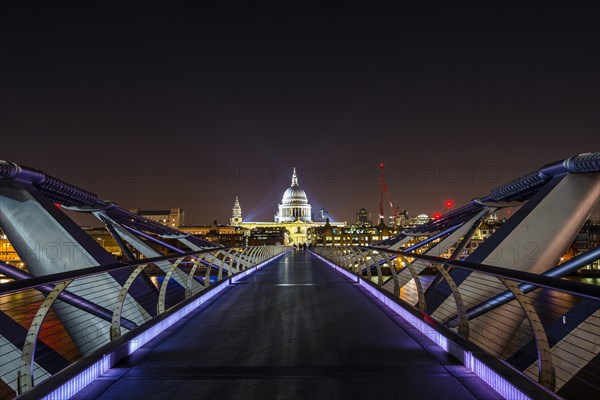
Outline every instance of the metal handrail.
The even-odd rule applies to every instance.
[[[450,266],[454,266],[482,273],[491,276],[504,278],[532,284],[537,286],[561,291],[589,298],[596,300],[600,300],[600,286],[590,285],[562,279],[501,267],[484,264],[473,263],[468,261],[456,260],[435,256],[414,253],[371,246],[363,247],[359,246],[358,248],[374,251],[386,252],[412,258],[424,260],[436,263],[441,263]]]
[[[44,342],[44,347],[50,347],[58,362],[71,362],[86,357],[101,346],[116,340],[121,336],[123,327],[129,332],[137,332],[151,320],[155,320],[178,304],[186,304],[193,299],[199,304],[203,302],[203,296],[238,274],[241,276],[264,265],[269,260],[286,252],[285,246],[274,246],[273,250],[266,246],[242,246],[238,247],[207,248],[190,252],[98,266],[19,280],[0,285],[0,297],[19,293],[10,299],[11,308],[6,308],[10,317],[26,330],[24,345],[8,343],[6,357],[2,361],[4,369],[3,378],[8,377],[6,382],[16,394],[22,394],[35,387],[38,381],[44,381],[55,374],[59,369],[45,361],[39,365],[36,348],[48,326],[44,320],[58,321],[68,340],[56,347],[56,341]],[[149,296],[129,293],[139,274],[147,267],[164,264],[159,268],[168,273],[160,283],[155,283],[158,291]],[[112,308],[111,319],[97,320],[98,315],[76,304],[57,302],[68,287],[76,293],[83,292],[89,301],[98,301],[101,306]],[[189,282],[194,279],[195,268],[184,272],[181,268],[185,259],[195,257],[194,266],[198,266],[206,254],[212,254],[213,261],[205,264],[204,283],[193,289]],[[113,285],[112,280],[104,281],[98,278],[106,273],[125,272],[130,275],[126,280]],[[240,267],[238,257],[250,250],[253,257],[249,258],[246,268]],[[26,293],[43,287],[55,286],[44,298],[37,293]],[[185,297],[181,298],[181,288],[167,289],[171,280],[177,281],[185,290]],[[210,285],[211,271],[218,269],[218,284]],[[227,279],[222,279],[223,268],[232,268]],[[123,326],[123,320],[131,322],[132,326]],[[39,360],[45,357],[43,352]]]
[[[456,332],[435,319],[425,312],[406,302],[395,293],[385,289],[360,273],[349,269],[343,273],[348,277],[354,277],[359,283],[364,288],[418,330],[453,356],[460,362],[489,384],[505,398],[529,399],[534,398],[559,399],[557,395],[543,383],[534,384],[531,378],[517,370],[513,366],[499,358],[489,353],[460,332]],[[338,271],[347,269],[321,254],[318,248],[314,248],[313,253],[331,265],[338,265]],[[322,245],[321,249],[331,250],[331,254],[335,253],[334,248]]]
[[[508,364],[517,367],[518,371],[536,380],[547,389],[553,391],[560,390],[573,376],[578,366],[590,364],[592,368],[597,368],[597,362],[592,364],[597,354],[597,345],[588,348],[591,338],[598,334],[597,313],[600,308],[600,286],[564,280],[554,275],[540,275],[508,268],[373,246],[320,246],[316,250],[328,254],[331,261],[345,269],[358,270],[358,275],[374,285],[369,271],[379,264],[397,258],[390,266],[394,287],[377,284],[379,291],[389,292],[415,310],[419,310],[432,319],[451,329],[458,328],[459,335],[502,359],[507,358]],[[428,297],[419,289],[422,277],[412,271],[410,266],[417,261],[421,270],[428,264],[432,264],[448,285],[439,296]],[[491,303],[488,312],[503,306],[507,306],[490,317],[480,314],[481,319],[470,318],[467,311],[486,299],[488,295],[515,300],[510,306],[508,301]],[[372,260],[348,267],[345,261],[350,254],[364,254],[365,251],[372,254]],[[460,281],[448,273],[453,268],[464,270],[469,275],[459,275]],[[403,273],[404,277],[400,283],[397,277]],[[414,286],[405,286],[414,279]],[[534,287],[545,292],[534,292]],[[569,331],[564,331],[568,320]],[[400,292],[400,287],[405,287],[406,291]],[[470,331],[476,333],[472,339]],[[442,302],[440,296],[447,296]]]
[[[136,267],[140,265],[165,261],[176,258],[184,258],[215,251],[220,251],[230,249],[223,246],[223,248],[211,248],[179,254],[168,255],[159,257],[147,258],[133,262],[122,262],[85,268],[69,271],[41,276],[0,284],[0,295],[7,294],[27,289],[34,289],[44,284],[52,284],[61,282],[69,279],[80,278],[96,275],[102,273],[112,272],[132,267]]]

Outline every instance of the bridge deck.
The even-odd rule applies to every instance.
[[[126,399],[202,398],[219,399],[309,398],[344,399],[388,398],[491,399],[499,397],[484,382],[456,362],[390,311],[380,306],[369,294],[307,252],[298,251],[282,258],[241,281],[142,348],[78,394],[75,398]]]

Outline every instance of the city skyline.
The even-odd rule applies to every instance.
[[[291,175],[286,177],[287,172],[302,164],[296,163],[281,167],[272,162],[262,166],[265,173],[260,176],[270,191],[249,191],[248,199],[259,199],[256,204],[247,203],[241,195],[233,195],[230,205],[227,198],[221,201],[214,214],[200,213],[193,205],[193,200],[186,196],[177,198],[176,204],[144,200],[134,204],[124,203],[116,199],[108,199],[127,209],[157,210],[161,209],[180,208],[186,212],[186,226],[209,225],[216,221],[221,224],[227,224],[231,216],[231,209],[237,196],[242,208],[244,222],[271,222],[281,200],[281,194],[290,184]],[[502,180],[504,172],[500,167],[491,163],[480,165],[473,163],[458,164],[450,163],[447,170],[435,167],[431,169],[419,169],[420,165],[404,164],[400,169],[402,179],[413,179],[420,185],[426,185],[428,181],[435,183],[451,184],[456,181],[456,177],[465,174],[465,178],[474,183],[472,194],[483,185],[476,186],[477,173],[481,173],[480,180],[490,188],[487,192],[480,192],[461,203],[461,198],[465,199],[469,196],[465,193],[460,196],[444,196],[442,192],[436,194],[437,203],[429,209],[423,207],[412,209],[405,209],[401,198],[394,194],[393,186],[389,190],[395,205],[406,211],[412,217],[422,214],[432,217],[460,207],[477,198],[483,197],[496,188],[539,168],[530,163],[523,166],[510,166],[510,179]],[[318,192],[314,192],[312,188],[339,184],[335,174],[329,175],[319,181],[319,177],[324,175],[318,170],[313,170],[313,175],[308,176],[298,167],[299,181],[309,181],[308,185],[301,184],[302,188],[310,188],[306,191],[312,206],[312,215],[315,221],[320,208],[326,209],[332,222],[346,222],[350,224],[355,222],[357,210],[365,207],[372,222],[377,223],[379,219],[379,204],[380,186],[378,173],[375,187],[377,199],[371,199],[371,206],[349,203],[345,204],[344,210],[350,210],[348,215],[341,214],[335,205],[342,198],[334,199],[333,207],[320,200]],[[221,170],[212,166],[204,179],[225,182],[232,181],[238,186],[257,185],[256,173],[250,179],[241,166],[237,168],[238,174],[232,174],[235,169]],[[65,165],[66,177],[54,173],[52,167],[41,171],[79,186],[83,189],[94,192],[93,185],[98,179],[88,174],[91,186],[85,186],[86,176],[82,176],[79,182],[75,177],[76,165]],[[98,220],[84,213],[69,213],[79,224],[98,225]],[[392,212],[386,195],[383,205],[386,224]],[[590,216],[593,220],[600,218],[600,206],[596,206]],[[93,164],[88,164],[88,171],[102,171]],[[262,167],[253,163],[250,167],[253,174]],[[509,217],[511,213],[501,210],[498,217]],[[188,204],[192,204],[190,208],[182,207],[181,203]],[[104,198],[103,194],[95,192],[100,198]],[[281,168],[281,178],[276,172]],[[55,166],[58,172],[61,166]],[[387,178],[387,187],[391,186]],[[327,166],[329,172],[333,167]],[[198,219],[198,214],[204,216]]]

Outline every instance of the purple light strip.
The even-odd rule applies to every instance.
[[[471,353],[449,339],[429,325],[409,312],[400,305],[369,284],[362,278],[340,267],[319,255],[311,251],[311,253],[341,274],[358,283],[382,303],[396,313],[447,352],[451,354],[466,366],[470,370],[478,376],[497,392],[506,399],[523,400],[527,400],[531,398],[478,359]]]
[[[46,395],[41,399],[48,400],[63,400],[71,397],[98,378],[102,374],[111,368],[122,359],[131,354],[158,335],[220,292],[231,284],[236,282],[261,268],[267,264],[281,257],[289,252],[289,250],[281,253],[273,257],[224,280],[228,284],[223,284],[214,287],[189,304],[169,316],[159,323],[142,332],[138,335],[126,342],[126,346],[122,346],[109,352],[103,356],[96,362],[72,378],[63,383],[62,385]]]

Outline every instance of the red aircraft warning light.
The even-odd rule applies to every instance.
[[[453,206],[453,202],[451,200],[447,200],[449,201],[445,201],[447,202],[445,203],[447,208],[451,208]]]
[[[439,220],[441,218],[441,214],[439,213],[435,213],[433,217],[435,220]]]

